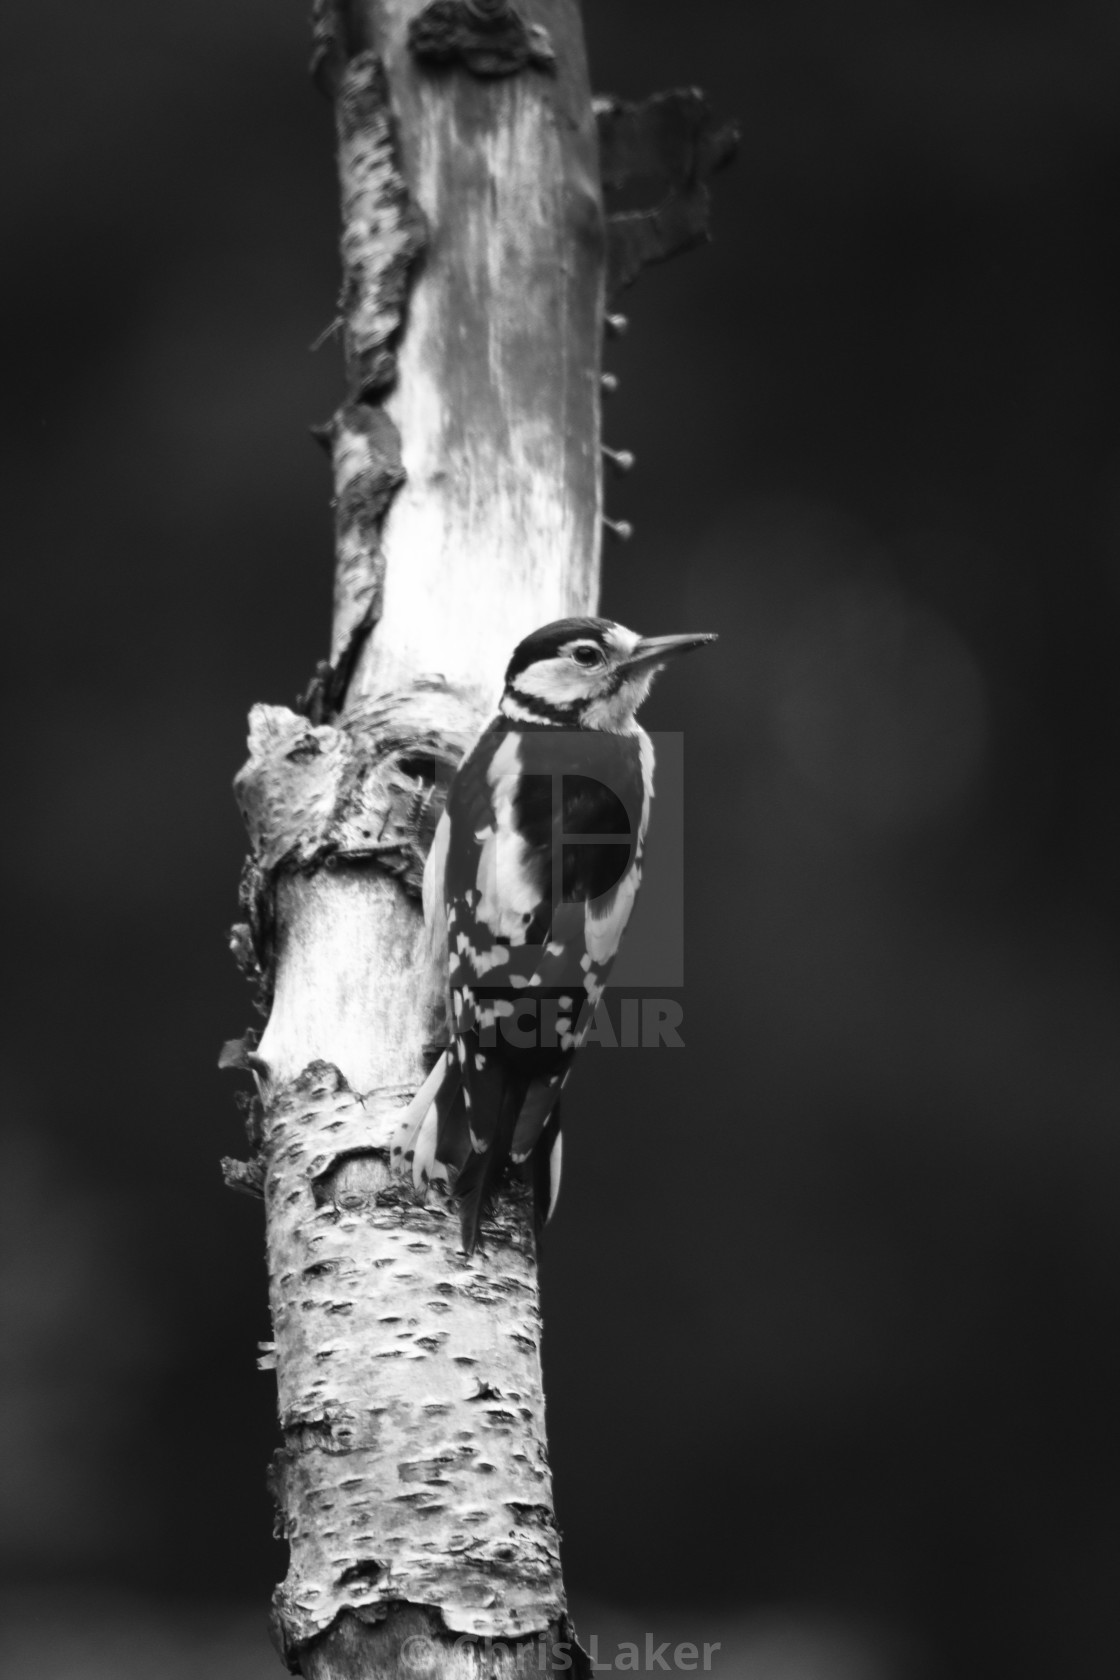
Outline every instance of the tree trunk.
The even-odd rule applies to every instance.
[[[258,1163],[229,1173],[263,1185],[274,1344],[283,1443],[273,1469],[281,1532],[291,1546],[288,1575],[274,1597],[274,1630],[291,1669],[309,1676],[465,1675],[572,1666],[544,1427],[537,1278],[530,1207],[515,1197],[504,1200],[484,1254],[462,1255],[456,1214],[439,1190],[422,1197],[389,1164],[401,1111],[417,1088],[443,1029],[442,1000],[425,954],[416,890],[440,795],[466,744],[492,711],[511,648],[541,622],[596,607],[600,522],[599,369],[604,279],[604,231],[593,115],[575,0],[358,1],[315,13],[317,71],[335,95],[340,169],[347,398],[326,432],[334,469],[337,561],[333,652],[308,694],[307,715],[261,705],[251,716],[249,761],[236,783],[252,841],[241,944],[258,969],[269,1020],[251,1062],[260,1093]]]
[[[250,718],[250,757],[236,784],[252,843],[234,949],[256,979],[267,1024],[259,1045],[228,1046],[224,1061],[253,1069],[259,1094],[250,1111],[251,1161],[224,1163],[231,1184],[264,1194],[273,1339],[260,1363],[276,1369],[282,1444],[273,1465],[279,1529],[291,1548],[288,1575],[273,1597],[276,1639],[292,1671],[325,1680],[382,1674],[474,1678],[586,1668],[567,1619],[545,1438],[535,1249],[529,1201],[511,1190],[488,1228],[486,1253],[462,1254],[457,1217],[439,1187],[422,1196],[393,1167],[402,1114],[447,1033],[442,986],[426,953],[417,898],[424,859],[444,792],[467,744],[493,712],[509,653],[527,632],[555,618],[596,609],[601,519],[600,350],[605,302],[645,266],[707,237],[707,177],[732,155],[734,127],[714,128],[695,89],[592,107],[576,0],[315,0],[313,71],[335,101],[342,196],[342,298],[348,396],[321,437],[331,451],[335,491],[336,581],[331,660],[320,665],[301,712],[258,705]],[[604,219],[599,175],[610,187],[655,182],[655,204]]]

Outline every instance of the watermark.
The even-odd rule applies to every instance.
[[[578,1008],[574,994],[542,997],[525,996],[479,999],[477,1005],[461,1009],[456,1021],[456,1030],[475,1029],[481,1049],[493,1048],[500,1041],[516,1050],[569,1049],[575,1044],[612,1048],[682,1048],[683,1007],[677,999],[661,997],[618,997],[606,992],[593,1004],[586,997]]]
[[[594,1673],[616,1672],[648,1674],[667,1673],[712,1673],[715,1654],[722,1649],[722,1642],[659,1641],[647,1631],[638,1642],[601,1643],[597,1635],[591,1635],[580,1649],[573,1640],[558,1640],[545,1633],[534,1639],[506,1641],[461,1634],[454,1640],[451,1649],[473,1648],[481,1655],[485,1673],[512,1672],[527,1675],[589,1668]],[[413,1635],[402,1642],[400,1653],[403,1668],[420,1678],[444,1666],[449,1645],[424,1635]]]
[[[522,733],[515,765],[492,778],[488,793],[493,808],[512,807],[520,831],[531,835],[535,870],[544,872],[534,885],[551,909],[548,931],[513,946],[514,986],[541,974],[540,984],[583,984],[586,972],[578,967],[585,921],[598,921],[608,947],[615,918],[627,926],[610,983],[626,992],[683,987],[684,860],[683,845],[684,752],[682,732],[652,733],[653,763],[637,749],[619,753],[619,738],[596,731],[546,730]],[[474,909],[485,926],[488,910],[526,903],[521,847],[497,847]],[[648,831],[643,842],[644,776],[652,771],[656,790]],[[429,779],[438,781],[441,768],[432,760]],[[634,889],[639,872],[642,887],[634,902]]]

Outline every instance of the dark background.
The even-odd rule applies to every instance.
[[[720,647],[662,680],[646,721],[687,734],[685,1051],[588,1051],[571,1105],[565,1193],[546,1256],[547,1365],[554,1460],[570,1584],[586,1628],[729,1627],[730,1671],[766,1680],[1090,1680],[1112,1671],[1118,1643],[1117,1428],[1117,613],[1120,596],[1120,20],[1109,2],[597,0],[587,18],[596,87],[632,96],[693,80],[744,124],[739,166],[719,182],[716,246],[647,275],[631,295],[607,435],[639,458],[609,504],[638,534],[608,551],[604,610],[647,631],[719,629]],[[230,792],[251,701],[290,701],[327,645],[331,568],[327,473],[306,427],[330,414],[342,387],[335,348],[306,352],[334,313],[336,219],[330,112],[307,83],[304,8],[255,0],[8,7],[4,259],[8,849],[0,1359],[5,1470],[0,1531],[18,1673],[138,1675],[272,1673],[259,1626],[283,1554],[268,1538],[273,1386],[253,1365],[267,1323],[259,1209],[222,1190],[216,1161],[241,1146],[232,1088],[214,1070],[218,1045],[250,1020],[249,999],[224,949],[243,845]]]

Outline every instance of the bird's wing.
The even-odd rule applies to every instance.
[[[649,808],[645,738],[609,736],[598,732],[491,729],[461,769],[448,801],[444,875],[451,990],[539,989],[544,993],[603,985],[632,910],[641,876],[641,854]]]
[[[569,840],[565,853],[565,897],[583,905],[579,960],[584,973],[584,988],[592,1010],[598,1001],[631,916],[641,881],[643,852],[652,790],[653,748],[644,730],[623,738],[598,735],[593,738],[583,785],[577,777],[572,797],[565,805],[565,831],[568,836],[584,833],[585,841]],[[596,834],[604,836],[599,846],[593,843]],[[597,782],[607,791],[596,793]]]

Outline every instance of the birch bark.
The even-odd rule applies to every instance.
[[[236,784],[252,842],[241,945],[258,970],[269,1015],[251,1062],[260,1090],[257,1164],[229,1175],[263,1187],[277,1385],[282,1439],[273,1479],[291,1563],[274,1600],[274,1630],[290,1668],[307,1676],[458,1675],[568,1668],[568,1629],[545,1440],[536,1267],[529,1207],[506,1202],[485,1254],[462,1256],[456,1216],[437,1192],[423,1200],[388,1167],[399,1115],[422,1079],[443,1011],[424,953],[416,890],[441,786],[494,705],[508,652],[534,626],[597,603],[600,529],[599,370],[605,246],[594,122],[575,0],[356,1],[315,12],[317,66],[336,98],[340,176],[347,397],[327,431],[336,489],[336,588],[331,657],[311,687],[306,717],[276,706],[253,709],[249,759]]]

